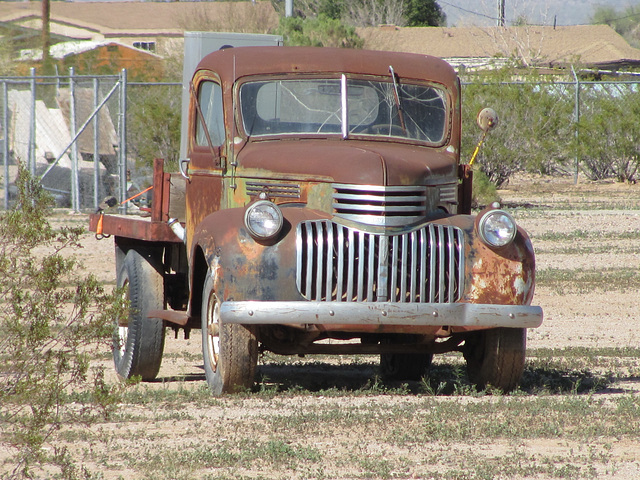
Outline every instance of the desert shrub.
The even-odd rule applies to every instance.
[[[582,93],[583,105],[579,125],[579,148],[582,170],[590,180],[599,180],[612,177],[621,182],[634,180],[640,166],[640,146],[637,140],[640,136],[640,95],[632,89],[606,89],[592,87]]]
[[[494,78],[485,76],[463,86],[463,132],[462,157],[469,159],[481,134],[476,124],[476,116],[483,107],[491,107],[498,113],[500,121],[497,128],[488,134],[477,161],[481,169],[494,184],[499,187],[507,182],[510,176],[517,172],[529,172],[545,174],[564,172],[570,163],[573,154],[572,145],[574,126],[572,120],[573,100],[560,86],[549,83],[502,83],[499,72]]]
[[[57,467],[61,478],[77,478],[78,470],[71,462],[59,437],[61,426],[70,424],[90,422],[102,415],[108,415],[117,398],[117,387],[106,385],[101,369],[91,367],[90,358],[98,344],[108,351],[112,332],[112,319],[123,314],[124,303],[118,299],[118,293],[108,294],[92,275],[82,279],[77,275],[78,262],[69,251],[78,245],[82,228],[54,228],[46,221],[51,199],[21,166],[17,182],[19,201],[15,208],[0,215],[0,327],[2,334],[0,341],[0,442],[13,450],[12,469],[3,474],[1,478],[42,478],[39,468],[46,464],[46,472]]]
[[[12,44],[13,42],[11,39],[4,35],[2,43],[0,41],[0,75],[5,76],[16,75],[16,62],[14,62],[12,57],[14,48]]]
[[[127,120],[128,129],[127,136],[127,149],[129,154],[136,159],[136,168],[151,169],[154,158],[163,158],[168,166],[168,170],[177,170],[177,163],[180,152],[181,108],[181,89],[172,85],[149,86],[137,86],[129,89]]]
[[[358,36],[354,27],[343,24],[340,20],[330,18],[324,15],[320,15],[317,17],[302,18],[298,17],[282,17],[276,33],[282,35],[286,46],[292,46],[339,47],[344,48],[362,48],[364,41]]]
[[[473,174],[472,192],[473,191],[472,203],[474,207],[484,207],[496,201],[500,201],[496,186],[490,181],[486,174],[479,169],[476,169]]]

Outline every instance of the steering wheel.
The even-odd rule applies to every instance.
[[[407,136],[406,130],[397,125],[393,124],[377,124],[371,126],[367,128],[367,133],[378,135],[396,136],[403,137]]]

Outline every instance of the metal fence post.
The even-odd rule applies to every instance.
[[[580,82],[578,77],[575,71],[573,65],[571,68],[575,83],[574,117],[575,127],[575,140],[576,144],[575,151],[575,163],[574,184],[578,184],[579,168],[580,161],[579,142],[580,138],[579,133],[580,109]]]
[[[72,143],[71,148],[71,195],[72,211],[80,212],[79,191],[78,153],[77,140]],[[70,66],[69,70],[70,100],[69,98],[70,107],[70,134],[73,139],[76,135],[76,106],[75,87],[74,68]]]
[[[36,170],[36,158],[35,160],[36,152],[36,69],[32,67],[30,70],[31,104],[29,131],[28,155],[27,162],[28,170],[32,176],[35,176]]]
[[[119,148],[120,184],[120,195],[119,200],[121,203],[121,210],[126,214],[127,206],[125,202],[127,193],[128,176],[126,139],[127,139],[126,119],[127,101],[127,69],[122,69],[120,77],[121,86],[120,93],[120,110],[119,114],[120,124]]]
[[[9,137],[8,139],[9,131],[8,86],[6,81],[2,82],[3,88],[3,110],[2,114],[3,140],[3,145],[2,152],[4,164],[4,209],[8,211],[9,205]]]
[[[93,197],[94,205],[94,210],[98,209],[100,193],[100,165],[99,142],[99,111],[95,116],[93,121],[94,143],[93,147],[94,149],[94,193]],[[93,81],[94,91],[94,110],[98,110],[99,104],[99,79],[95,77]]]

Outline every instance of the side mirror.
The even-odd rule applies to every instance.
[[[474,162],[476,158],[488,132],[495,128],[498,124],[498,116],[494,109],[489,108],[485,108],[480,111],[477,117],[477,122],[480,128],[483,132],[482,136],[475,149],[469,163],[470,167]]]
[[[477,117],[477,122],[479,127],[485,134],[494,129],[498,124],[498,116],[496,112],[491,108],[483,108],[479,113]]]

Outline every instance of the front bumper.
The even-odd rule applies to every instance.
[[[257,301],[225,301],[220,306],[221,322],[226,323],[264,325],[269,324],[346,325],[387,325],[420,326],[474,327],[491,328],[500,327],[521,328],[536,328],[542,324],[543,317],[542,308],[538,306],[455,303],[447,304],[423,303],[352,302],[284,301],[263,302]]]

